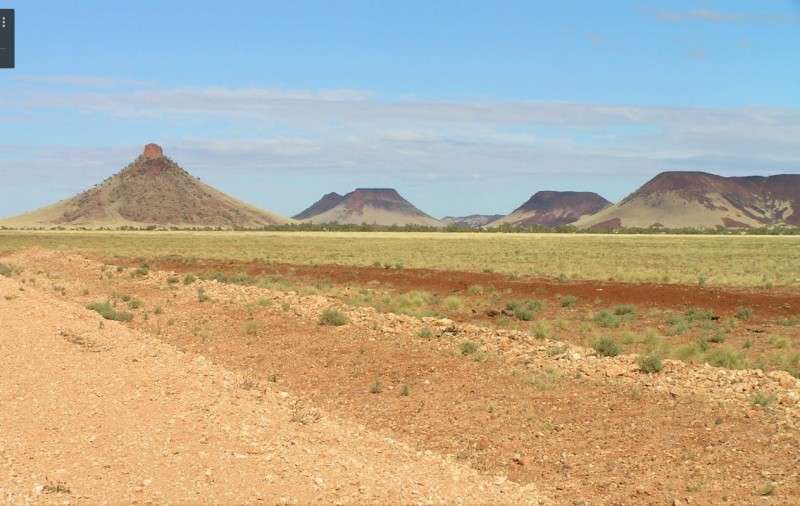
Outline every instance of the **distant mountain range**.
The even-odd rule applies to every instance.
[[[439,228],[450,225],[472,228],[517,227],[557,227],[568,225],[583,229],[664,228],[695,228],[699,229],[786,226],[800,226],[800,175],[790,174],[769,176],[725,177],[703,172],[663,172],[615,205],[594,192],[560,191],[539,191],[508,215],[488,215],[448,216],[439,220],[421,211],[392,188],[360,188],[346,194],[330,193],[290,219],[242,202],[201,182],[164,155],[160,146],[148,143],[139,157],[118,173],[82,193],[44,208],[0,221],[0,226],[19,227],[87,227],[154,226],[252,228],[293,223],[430,227]]]
[[[450,216],[443,217],[440,221],[446,225],[453,225],[466,228],[480,228],[503,217],[501,214],[488,215],[474,214],[472,215],[458,217]]]

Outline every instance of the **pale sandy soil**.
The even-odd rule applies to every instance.
[[[311,425],[293,419],[293,396],[264,385],[255,385],[199,355],[195,357],[112,321],[103,321],[97,314],[12,279],[0,277],[0,477],[0,501],[12,504],[39,503],[106,504],[139,503],[383,503],[538,503],[534,486],[521,487],[503,478],[481,475],[474,470],[430,452],[418,452],[354,424],[323,416]]]

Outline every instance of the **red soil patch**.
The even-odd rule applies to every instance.
[[[633,304],[638,306],[671,309],[684,309],[690,307],[700,307],[712,310],[719,316],[733,315],[739,307],[749,307],[760,318],[793,316],[800,314],[800,293],[716,287],[704,287],[675,284],[629,283],[594,281],[580,281],[560,282],[552,279],[528,278],[513,280],[502,274],[422,269],[388,269],[377,267],[368,267],[329,265],[316,266],[233,261],[205,260],[189,263],[179,260],[165,259],[150,262],[156,268],[181,272],[223,271],[227,274],[244,273],[253,276],[278,274],[302,279],[323,280],[338,284],[364,285],[377,282],[400,291],[423,290],[442,295],[463,292],[473,285],[511,291],[510,296],[516,298],[526,297],[543,298],[569,294],[599,304]],[[116,258],[108,262],[118,264],[123,261]],[[139,260],[128,260],[129,265],[135,265]]]

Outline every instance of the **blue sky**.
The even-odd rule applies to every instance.
[[[800,172],[800,7],[797,2],[778,0],[728,0],[504,2],[433,1],[373,2],[204,2],[72,2],[29,0],[2,4],[17,9],[16,70],[0,70],[0,177],[0,215],[14,214],[72,195],[122,169],[148,141],[162,144],[169,156],[202,179],[253,204],[291,216],[327,192],[391,185],[429,214],[506,213],[542,189],[594,190],[616,201],[662,170],[703,170],[729,175]]]

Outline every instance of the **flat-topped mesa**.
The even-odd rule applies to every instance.
[[[358,188],[343,196],[336,193],[325,194],[321,199],[294,217],[312,223],[333,223],[355,225],[367,224],[387,226],[397,225],[402,226],[407,225],[437,227],[441,227],[442,223],[421,211],[401,196],[394,188]]]
[[[156,159],[164,157],[162,148],[158,145],[153,143],[149,143],[144,147],[143,156],[145,159],[150,160]]]

